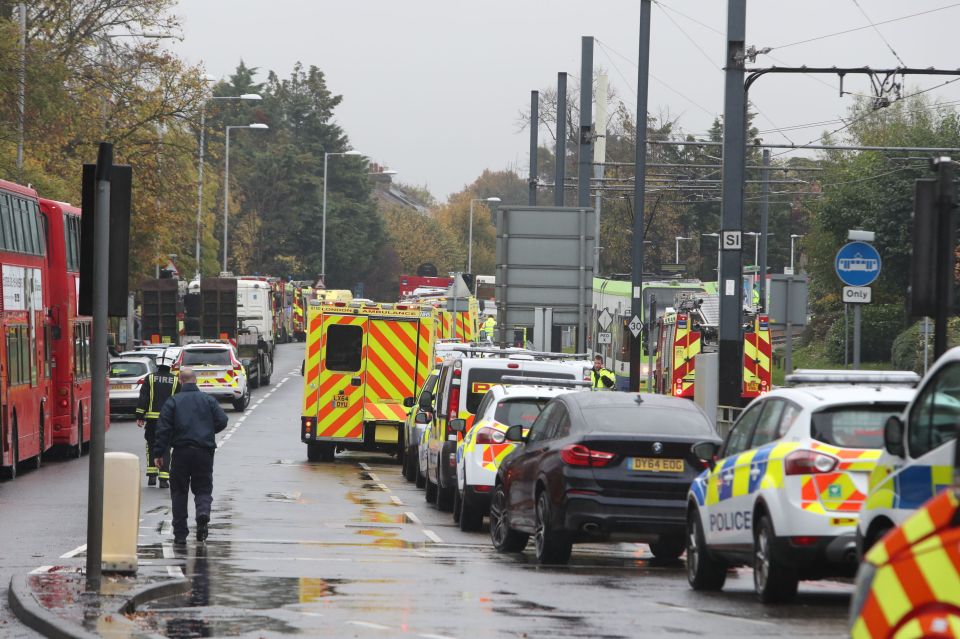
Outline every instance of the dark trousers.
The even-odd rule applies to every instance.
[[[171,461],[170,474],[170,485],[172,502],[173,528],[175,538],[186,538],[189,531],[187,526],[188,504],[188,493],[192,490],[194,497],[196,518],[203,516],[209,518],[212,502],[213,472],[214,450],[201,448],[183,447],[174,449]]]
[[[154,460],[159,452],[154,450],[154,445],[156,437],[157,420],[153,419],[145,420],[144,435],[146,442],[147,469],[146,473],[148,477],[158,475],[162,479],[166,479],[169,477],[168,470],[170,466],[170,450],[163,451],[163,462],[162,466],[158,468],[154,466]]]

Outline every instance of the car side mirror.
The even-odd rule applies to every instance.
[[[403,406],[407,408],[412,408],[416,405],[416,401],[414,397],[407,397],[403,399]]]
[[[719,451],[719,446],[716,442],[708,441],[696,443],[691,447],[691,451],[695,457],[706,462],[712,471],[716,465],[716,457]]]
[[[426,411],[431,411],[433,407],[433,394],[429,391],[424,391],[420,396],[418,406],[421,410]]]
[[[415,416],[414,423],[421,424],[427,424],[431,423],[431,419],[428,413],[423,411],[419,411]]]
[[[525,440],[523,433],[523,427],[520,425],[515,425],[510,427],[509,427],[505,434],[505,440],[515,442],[521,442]]]
[[[466,421],[461,418],[451,419],[448,423],[448,427],[451,432],[462,433],[466,432]]]
[[[899,416],[890,416],[886,422],[884,428],[884,446],[887,452],[893,455],[901,458],[905,458],[905,451],[903,438],[904,436],[904,424]]]

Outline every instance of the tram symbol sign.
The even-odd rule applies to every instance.
[[[837,252],[835,263],[835,269],[840,280],[848,286],[859,287],[868,286],[876,280],[881,270],[881,258],[875,247],[868,243],[856,241],[848,243]]]

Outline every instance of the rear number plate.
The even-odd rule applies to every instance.
[[[655,472],[684,472],[684,460],[680,459],[642,458],[632,458],[631,463],[632,470],[638,471]]]
[[[133,388],[132,385],[120,384],[112,384],[111,387],[112,390],[130,390]]]

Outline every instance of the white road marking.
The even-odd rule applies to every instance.
[[[376,482],[375,485],[381,490],[385,492],[390,492],[389,488],[383,483],[381,482]]]
[[[368,472],[368,475],[370,479],[371,480],[378,483],[381,483],[381,481],[377,475],[372,472]]]
[[[361,468],[369,472],[370,468],[366,463],[360,462],[359,465]]]
[[[164,559],[175,559],[176,557],[171,543],[165,541],[162,545],[162,553]],[[169,576],[180,578],[184,577],[184,574],[182,570],[179,566],[167,566],[167,571]]]
[[[422,524],[421,520],[412,512],[407,512],[405,513],[406,517],[412,522],[418,525]]]
[[[358,626],[372,629],[383,630],[392,630],[389,626],[382,625],[369,622],[359,621],[347,621],[346,624]]]
[[[444,635],[430,634],[420,634],[418,636],[424,639],[456,639],[449,636]]]
[[[86,551],[86,544],[82,544],[74,549],[60,556],[61,559],[71,558],[76,556]]]
[[[395,505],[402,506],[404,505],[400,498],[394,495],[391,495],[391,500]]]
[[[41,566],[29,572],[29,574],[42,574],[51,572],[54,567],[52,566]]]
[[[442,539],[433,531],[429,529],[423,529],[423,533],[432,541],[439,544],[443,543]]]

